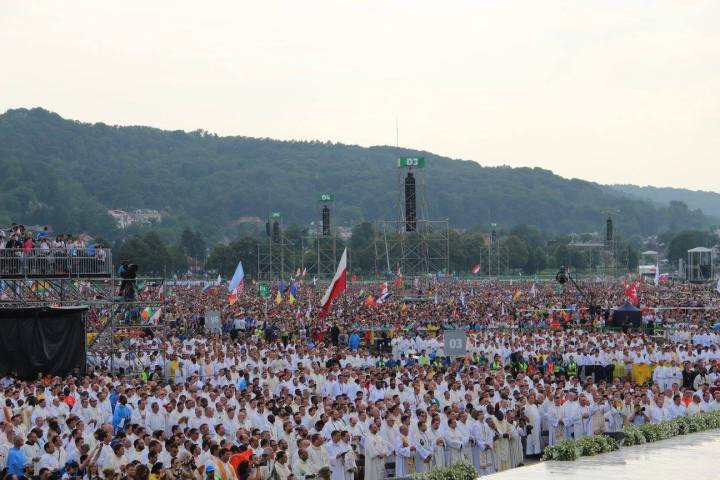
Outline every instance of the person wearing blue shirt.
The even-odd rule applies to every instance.
[[[24,474],[24,468],[26,464],[30,463],[21,449],[23,445],[23,440],[18,434],[13,441],[13,448],[9,448],[7,459],[7,475],[16,475],[18,478]]]
[[[125,427],[129,422],[132,414],[131,410],[127,405],[127,399],[124,395],[120,395],[118,402],[115,407],[113,415],[112,425],[115,432],[117,432],[125,428]]]
[[[351,350],[354,351],[359,349],[360,341],[360,337],[357,332],[353,332],[350,336],[348,342],[348,344]]]

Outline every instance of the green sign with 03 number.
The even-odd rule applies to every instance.
[[[406,167],[423,168],[425,165],[425,157],[399,157],[398,160],[398,167],[401,168]]]
[[[330,202],[334,201],[334,193],[322,193],[324,194],[320,194],[320,201],[325,202]]]

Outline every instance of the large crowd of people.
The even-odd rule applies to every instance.
[[[520,466],[562,440],[622,431],[625,426],[659,422],[681,416],[720,410],[720,337],[712,327],[719,319],[720,294],[712,290],[684,284],[641,285],[636,289],[644,320],[639,328],[611,328],[611,307],[624,303],[627,288],[616,280],[584,282],[581,287],[603,307],[590,309],[573,288],[558,288],[554,282],[519,283],[437,280],[414,282],[406,299],[398,286],[389,287],[393,295],[378,302],[379,284],[351,284],[324,319],[318,318],[322,286],[297,279],[295,295],[272,288],[270,295],[262,298],[260,286],[249,281],[231,302],[225,286],[166,285],[161,312],[140,336],[117,338],[117,350],[90,353],[90,366],[84,375],[23,380],[7,375],[0,382],[4,418],[0,422],[0,463],[9,478],[107,478],[296,480],[318,478],[337,480],[384,480],[461,462],[472,464],[481,475]],[[466,356],[445,356],[443,331],[453,328],[467,331]],[[209,331],[205,316],[208,311],[221,312],[221,329]],[[97,312],[98,323],[109,312]]]

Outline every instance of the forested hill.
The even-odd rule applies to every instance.
[[[651,234],[668,228],[679,229],[702,226],[709,222],[700,211],[689,212],[682,204],[661,207],[616,193],[592,182],[565,179],[543,169],[496,167],[483,167],[476,162],[455,160],[429,153],[389,147],[363,147],[319,142],[298,142],[242,137],[221,137],[203,132],[164,131],[146,127],[122,127],[74,122],[42,109],[16,109],[0,115],[0,225],[15,220],[30,224],[50,223],[56,230],[71,231],[85,230],[111,236],[112,224],[106,209],[150,208],[168,210],[172,221],[197,227],[211,237],[232,236],[239,216],[265,216],[271,211],[281,211],[286,223],[304,224],[318,217],[318,192],[336,193],[335,213],[345,222],[395,218],[398,198],[396,158],[402,155],[425,156],[426,199],[431,219],[449,218],[452,227],[468,228],[493,221],[503,225],[527,224],[556,233],[598,231],[604,229],[603,209],[619,209],[617,229],[624,234]]]
[[[646,186],[642,187],[634,185],[613,185],[609,187],[635,197],[651,201],[661,205],[668,204],[672,201],[682,201],[692,209],[700,209],[706,214],[715,217],[720,217],[720,193],[705,191],[698,191],[675,188]]]

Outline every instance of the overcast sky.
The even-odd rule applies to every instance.
[[[720,191],[720,0],[485,1],[389,0],[131,1],[5,1],[0,4],[0,109],[41,106],[72,120],[190,130],[201,128],[220,134],[293,139],[319,139],[366,146],[396,143],[395,118],[399,119],[399,145],[492,165],[541,166],[562,175],[607,183],[624,182]]]

